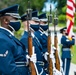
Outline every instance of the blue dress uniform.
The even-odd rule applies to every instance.
[[[65,35],[62,35],[61,41],[62,47],[62,54],[61,59],[62,57],[63,67],[64,73],[65,75],[69,75],[70,64],[71,60],[71,48],[70,48],[73,44],[74,46],[75,40],[73,38],[71,42]],[[63,28],[59,31],[62,33],[63,33],[63,31],[67,28]]]
[[[34,33],[36,37],[37,37],[41,44],[43,48],[42,53],[43,51],[43,54],[47,52],[47,34],[46,36],[45,32],[48,28],[48,25],[41,25],[40,23],[39,27],[40,25],[40,29]],[[46,22],[47,22],[46,13],[44,13],[38,16],[38,17],[41,21]],[[47,69],[48,65],[48,63],[49,62],[45,61],[44,60],[45,66],[44,66],[46,73],[48,73]],[[35,29],[35,28],[34,27],[34,29]]]
[[[36,67],[37,65],[38,74],[41,75],[46,75],[46,74],[43,68],[44,64],[43,60],[44,62],[44,59],[42,49],[43,49],[42,46],[34,34],[33,33],[31,33],[35,36],[33,37],[32,38],[33,42],[32,40],[33,45],[35,48],[35,53],[37,58]],[[22,38],[21,39],[22,43],[24,44],[27,49],[28,49],[28,33],[29,32],[25,31]],[[28,15],[23,15],[21,18],[22,21],[26,21],[27,20],[26,17]],[[33,15],[35,13],[34,11]],[[34,18],[33,17],[33,19],[34,19]]]
[[[43,60],[44,59],[42,55],[44,54],[42,52],[41,54],[42,47],[38,41],[37,40],[35,36],[33,39],[33,46],[35,47],[35,51],[37,59],[37,63],[36,63],[39,74],[42,73],[41,75],[46,75],[46,74],[43,70],[44,63]],[[27,47],[28,50],[28,32],[25,31],[23,37],[21,39],[22,43]]]
[[[47,36],[40,30],[39,30],[34,33],[36,37],[37,37],[41,44],[43,48],[43,52],[42,50],[43,53],[47,52]]]
[[[37,37],[41,44],[43,49],[42,48],[43,55],[46,51],[47,53],[47,36],[46,35],[41,33],[40,31],[36,31],[35,36]],[[48,68],[47,70],[48,64],[48,63],[46,59],[44,61],[44,69],[47,74],[48,74]]]
[[[36,37],[37,37],[41,44],[43,48],[43,51],[44,53],[47,52],[47,36],[44,32],[48,29],[48,25],[41,25],[40,23],[39,27],[40,25],[40,29],[34,33]],[[44,13],[40,15],[37,17],[42,21],[47,22],[46,13]],[[35,28],[34,27],[34,29],[35,29]]]
[[[0,27],[0,71],[2,74],[3,75],[28,75],[28,71],[29,73],[28,69],[25,56],[24,50],[26,50],[22,43],[17,39],[13,36],[11,31],[3,27]],[[18,5],[14,5],[10,7],[2,10],[1,9],[0,14],[1,18],[4,14],[5,16],[7,12],[8,14],[7,15],[11,16],[9,15],[16,17],[17,16],[18,18],[18,15],[15,15],[15,13],[18,9]],[[13,11],[13,15],[12,13]]]

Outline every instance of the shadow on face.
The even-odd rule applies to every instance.
[[[30,20],[29,23],[32,24],[39,24],[39,21]]]
[[[48,23],[44,21],[40,21],[40,24],[46,24]]]

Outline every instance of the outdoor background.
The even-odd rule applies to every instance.
[[[37,14],[41,14],[42,12],[46,12],[48,17],[50,9],[50,4],[52,7],[52,14],[54,18],[55,10],[57,7],[57,13],[59,24],[58,22],[58,27],[65,27],[66,25],[66,1],[68,0],[30,0],[31,6],[31,8],[34,10],[32,11],[37,10],[40,12]],[[28,0],[0,0],[0,9],[10,6],[14,4],[19,4],[20,5],[19,12],[20,16],[24,14],[25,12],[26,14],[26,10],[28,6]],[[76,64],[76,59],[75,61],[76,57],[76,44],[74,47],[73,45],[72,54],[73,54],[72,57],[72,63]],[[22,26],[20,30],[19,31],[15,33],[15,35],[19,40],[20,38],[23,33],[24,29],[23,30],[23,25],[20,26]],[[75,18],[74,27],[73,31],[76,33],[76,12],[75,14]],[[49,26],[52,27],[53,27],[53,23]]]

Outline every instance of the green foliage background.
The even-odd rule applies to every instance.
[[[14,4],[19,4],[20,6],[19,11],[20,15],[24,14],[28,6],[28,1],[30,1],[30,5],[33,10],[34,10],[38,9],[36,10],[41,11],[43,9],[44,3],[46,0],[0,0],[0,9],[10,6]]]
[[[66,1],[68,0],[50,0],[52,4],[53,3],[54,3],[56,8],[58,9],[58,13],[56,14],[58,14],[58,18],[59,22],[58,26],[64,26],[62,27],[66,26]],[[14,4],[19,4],[20,5],[19,10],[20,15],[24,14],[25,13],[28,6],[28,0],[0,0],[0,9],[10,6]],[[44,2],[48,1],[46,0],[30,0],[31,4],[31,8],[34,10],[36,10],[36,9],[40,12],[38,13],[43,13],[40,11],[42,11],[44,4]],[[15,35],[19,40],[21,36],[24,32],[24,28],[22,27],[24,27],[21,22],[21,29],[17,32],[15,32]],[[76,59],[75,61],[76,58],[76,54],[75,56],[76,51],[75,48],[76,50],[76,44],[73,48],[73,51],[72,52],[74,56],[72,56],[72,62],[76,64]],[[54,17],[55,10],[52,11],[53,17]],[[76,17],[75,18],[74,26],[76,26]],[[74,27],[74,32],[76,32],[76,30]],[[47,12],[47,15],[49,15],[49,12]],[[75,15],[76,16],[76,12]],[[51,26],[51,25],[50,24],[50,26]]]
[[[74,45],[72,49],[72,58],[71,56],[72,60],[72,63],[76,64],[76,45]]]

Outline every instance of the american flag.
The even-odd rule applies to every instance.
[[[74,19],[75,7],[75,0],[67,0],[67,8],[66,15],[67,23],[66,21],[67,27],[67,32],[69,37],[71,37],[73,30],[74,23]]]

